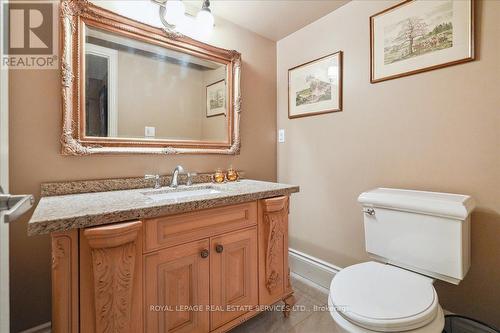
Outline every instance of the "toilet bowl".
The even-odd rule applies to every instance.
[[[436,333],[441,333],[444,326],[444,315],[433,286],[433,279],[394,266],[373,262],[367,262],[347,267],[339,272],[332,281],[328,301],[330,312],[339,332],[354,333],[387,332]]]
[[[475,204],[471,197],[466,195],[397,189],[379,188],[361,194],[358,199],[363,207],[364,217],[365,245],[368,255],[375,260],[347,267],[336,274],[331,283],[329,298],[329,310],[339,331],[353,333],[388,332],[441,333],[444,327],[444,315],[438,301],[438,296],[433,286],[434,278],[457,285],[464,278],[470,266],[470,214],[474,208]]]

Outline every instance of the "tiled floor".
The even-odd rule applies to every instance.
[[[337,332],[330,314],[327,309],[327,304],[328,290],[314,284],[298,276],[292,276],[292,283],[297,303],[289,318],[284,318],[282,312],[278,311],[268,311],[260,314],[234,329],[229,333],[280,333],[286,332],[291,333],[333,333]]]
[[[326,307],[327,305],[328,290],[314,284],[296,275],[292,275],[292,282],[295,297],[297,302],[289,318],[284,318],[282,311],[268,311],[260,314],[234,329],[229,333],[329,333],[337,333],[333,321]],[[51,333],[50,327],[44,330],[38,331],[36,333]]]

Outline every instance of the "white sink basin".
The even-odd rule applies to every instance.
[[[194,188],[158,190],[156,191],[143,192],[142,194],[151,199],[155,201],[171,200],[175,200],[195,197],[221,193],[219,190],[209,187],[205,188]]]

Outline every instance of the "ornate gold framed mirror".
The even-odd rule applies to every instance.
[[[62,153],[68,155],[148,153],[159,154],[238,154],[240,147],[239,127],[241,98],[240,85],[241,56],[237,51],[224,49],[209,45],[182,35],[138,22],[81,0],[61,0],[62,51],[61,56],[63,127],[62,140]]]

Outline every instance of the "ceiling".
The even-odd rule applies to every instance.
[[[348,2],[350,0],[211,0],[211,8],[213,14],[258,34],[271,40],[275,41],[279,40],[324,16]],[[199,9],[201,1],[190,1],[188,0],[184,2],[193,5],[196,3]]]

